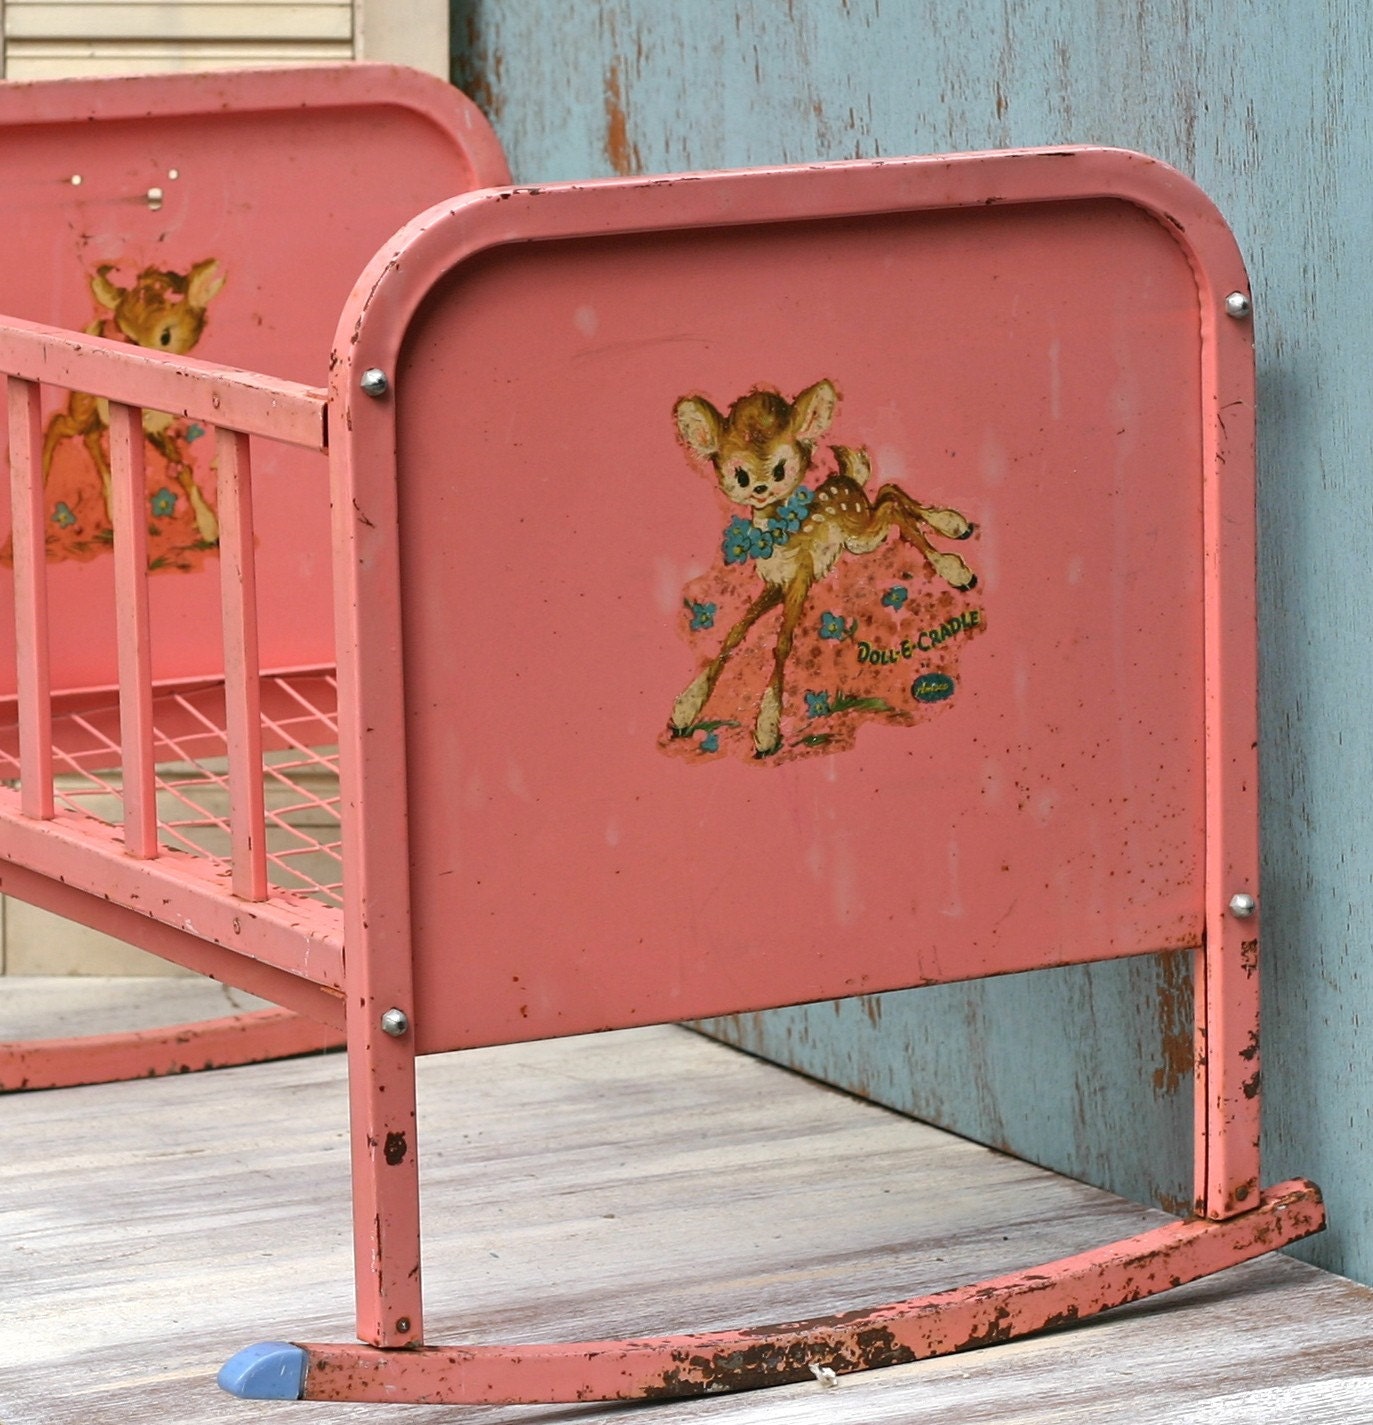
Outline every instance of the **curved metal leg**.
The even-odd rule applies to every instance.
[[[71,1038],[0,1043],[0,1093],[112,1082],[160,1076],[303,1055],[341,1047],[345,1039],[341,1031],[280,1008],[271,1008],[194,1023]]]
[[[1171,1289],[1322,1230],[1325,1215],[1318,1188],[1299,1179],[1270,1188],[1252,1211],[1222,1220],[1198,1219],[1174,1222],[1104,1247],[993,1280],[867,1310],[767,1327],[657,1339],[500,1346],[424,1346],[392,1351],[359,1345],[265,1343],[237,1354],[220,1373],[221,1386],[246,1398],[449,1404],[488,1403],[511,1404],[695,1396],[803,1381],[964,1351],[1082,1320],[1102,1311]]]

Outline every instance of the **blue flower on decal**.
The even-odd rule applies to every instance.
[[[812,492],[806,486],[801,486],[785,501],[776,508],[769,523],[772,529],[778,533],[784,533],[788,536],[798,531],[810,508],[814,498]]]
[[[749,556],[760,560],[769,558],[776,544],[787,542],[784,537],[779,540],[771,524],[761,526],[749,525]]]
[[[150,500],[151,510],[154,516],[161,517],[168,517],[174,512],[177,502],[177,496],[164,486],[154,493]]]
[[[806,703],[807,717],[812,719],[831,715],[832,709],[828,692],[822,691],[818,692],[806,691],[804,695]]]
[[[55,505],[52,517],[52,522],[64,529],[76,524],[76,516],[65,502],[59,502]]]
[[[751,559],[766,559],[777,549],[787,545],[792,534],[800,530],[814,500],[813,492],[803,486],[774,508],[770,518],[759,523],[751,523],[739,517],[732,519],[724,532],[722,548],[725,564],[744,563]]]
[[[857,624],[855,619],[851,625],[846,623],[841,615],[830,611],[823,611],[820,616],[819,636],[823,639],[842,640],[848,637],[856,630]]]
[[[881,603],[886,606],[898,611],[903,607],[909,596],[907,588],[901,585],[897,585],[890,588],[882,595]]]
[[[717,609],[716,604],[709,602],[687,601],[686,606],[690,615],[690,631],[708,630],[713,628]]]
[[[713,753],[719,751],[719,736],[717,730],[711,729],[702,739],[700,745],[700,751],[708,753]]]
[[[752,527],[748,521],[735,517],[725,529],[722,544],[723,559],[727,565],[746,563],[751,556],[752,534]]]
[[[193,422],[188,427],[185,433],[185,439],[189,442],[193,442],[205,436],[206,432],[204,426],[197,422]]]

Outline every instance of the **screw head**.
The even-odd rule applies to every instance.
[[[360,388],[366,394],[378,399],[389,391],[389,381],[386,373],[379,368],[369,368],[362,373],[359,382]]]
[[[1244,919],[1251,917],[1256,913],[1257,903],[1254,897],[1246,893],[1237,893],[1230,898],[1229,905],[1230,912],[1237,918]]]
[[[396,1007],[391,1007],[380,1016],[380,1026],[383,1032],[389,1036],[398,1038],[404,1036],[408,1032],[410,1023],[408,1016],[404,1011]]]
[[[410,1332],[411,1324],[409,1317],[398,1317],[395,1323],[395,1331],[402,1333]]]
[[[1225,310],[1230,317],[1237,319],[1247,318],[1252,312],[1252,303],[1250,297],[1242,292],[1237,291],[1229,293],[1225,300]]]

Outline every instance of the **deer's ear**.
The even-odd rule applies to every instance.
[[[702,459],[709,459],[718,453],[724,420],[710,402],[701,397],[694,396],[681,399],[675,407],[675,415],[680,438],[687,449]]]
[[[202,310],[224,285],[225,277],[220,271],[217,259],[208,259],[195,265],[187,276],[186,300],[188,305]]]
[[[93,295],[100,304],[113,312],[118,306],[126,291],[109,280],[108,275],[112,265],[106,264],[97,268],[89,281]]]
[[[836,389],[830,381],[822,380],[798,394],[793,404],[793,417],[792,434],[795,439],[813,444],[829,428],[834,416],[838,399]]]

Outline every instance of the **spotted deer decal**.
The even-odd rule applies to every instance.
[[[111,546],[111,471],[108,450],[109,402],[91,394],[74,391],[45,427],[42,460],[49,505],[48,558],[88,560]],[[114,264],[101,264],[90,276],[88,284],[100,315],[86,327],[87,334],[130,342],[153,351],[185,356],[196,347],[207,325],[209,305],[225,284],[221,263],[210,257],[182,272],[147,266],[125,285],[116,280]],[[150,568],[192,569],[219,542],[217,515],[197,481],[189,445],[205,431],[169,413],[147,410],[142,413],[143,431],[150,450],[148,503]],[[69,444],[79,442],[86,463],[64,454]]]
[[[781,751],[789,664],[804,619],[817,624],[819,639],[850,637],[854,663],[886,659],[886,651],[858,638],[858,620],[815,607],[814,591],[851,557],[862,560],[891,543],[905,547],[898,557],[919,566],[911,575],[963,596],[977,587],[976,575],[961,554],[937,547],[933,539],[967,541],[975,527],[957,509],[921,503],[896,484],[887,482],[870,497],[871,462],[866,448],[837,445],[830,447],[837,470],[812,486],[806,483],[815,468],[817,447],[835,418],[839,397],[833,382],[821,379],[789,400],[773,389],[754,388],[722,412],[703,395],[691,395],[678,400],[673,410],[679,439],[692,461],[709,470],[734,512],[720,548],[725,566],[752,567],[759,583],[748,604],[723,635],[717,649],[673,703],[667,726],[672,739],[718,724],[707,717],[719,680],[756,625],[774,610],[780,610],[763,683],[752,716],[752,755],[765,759]],[[716,607],[700,599],[687,601],[693,632],[709,626]],[[895,644],[909,661],[945,621]],[[815,691],[805,693],[807,710],[834,711],[838,697]],[[900,609],[908,586],[894,584],[880,603]],[[961,610],[960,629],[975,630],[981,618],[978,611]],[[943,686],[931,680],[945,675],[926,667],[926,691]],[[856,700],[850,693],[844,709],[865,701],[873,712],[881,699]],[[916,701],[934,700],[934,692],[925,697],[914,683]],[[701,745],[715,750],[709,734]]]

